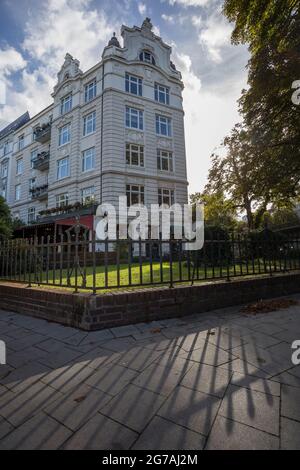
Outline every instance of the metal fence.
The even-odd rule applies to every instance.
[[[265,274],[271,275],[300,269],[300,236],[283,235],[266,230],[259,233],[238,234],[222,231],[206,230],[204,247],[198,251],[189,251],[185,250],[187,241],[171,239],[167,241],[161,239],[144,241],[120,240],[99,242],[95,237],[95,233],[78,223],[60,236],[10,240],[0,243],[0,279],[25,283],[29,285],[41,285],[71,288],[75,291],[88,290],[94,293],[102,290],[132,288],[140,286],[168,285],[172,287],[176,283],[180,283],[224,279]]]

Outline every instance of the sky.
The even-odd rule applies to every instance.
[[[222,14],[222,0],[0,0],[0,84],[4,82],[6,91],[6,104],[0,103],[0,129],[28,110],[32,116],[51,103],[51,93],[56,82],[56,77],[67,51],[80,61],[80,68],[84,71],[100,61],[102,52],[114,30],[120,40],[121,24],[140,26],[146,16],[150,17],[154,27],[154,32],[162,37],[164,41],[172,46],[172,59],[182,74],[185,87],[183,94],[185,117],[185,128],[189,194],[203,190],[206,182],[212,153],[217,152],[223,139],[235,124],[241,120],[238,111],[237,101],[243,88],[247,86],[247,65],[249,54],[246,46],[235,46],[231,44],[230,37],[233,27]]]

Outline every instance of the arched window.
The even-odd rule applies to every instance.
[[[154,57],[150,52],[145,50],[141,52],[139,57],[141,62],[142,61],[153,65],[155,65],[155,61]]]

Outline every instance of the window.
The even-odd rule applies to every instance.
[[[68,193],[63,193],[56,196],[56,207],[64,207],[68,205]]]
[[[155,61],[154,57],[150,52],[146,51],[142,51],[139,56],[140,60],[141,61],[145,62],[149,64],[155,65]]]
[[[95,132],[96,126],[96,112],[94,112],[84,117],[84,122],[83,135],[85,136]]]
[[[9,142],[5,142],[3,150],[3,155],[5,156],[9,151]]]
[[[61,99],[61,114],[64,114],[68,112],[72,109],[72,96],[71,94]]]
[[[97,90],[96,81],[95,79],[93,82],[91,82],[85,86],[85,102],[91,101],[92,99],[96,97]]]
[[[171,135],[171,120],[170,118],[159,115],[156,115],[156,133],[159,135],[167,136],[170,137]]]
[[[29,193],[31,197],[32,194],[32,190],[35,188],[36,178],[31,178],[29,181]]]
[[[86,150],[85,150],[82,155],[82,171],[84,172],[89,171],[94,169],[95,157],[95,148],[91,148]]]
[[[90,186],[92,187],[88,187],[83,189],[82,188],[81,195],[82,204],[85,204],[93,202],[95,198],[95,190],[94,186]]]
[[[65,178],[69,176],[69,157],[65,157],[57,161],[57,179],[59,180]]]
[[[158,84],[156,82],[155,87],[155,100],[159,102],[160,103],[169,105],[169,88]]]
[[[38,152],[37,148],[36,150],[35,148],[32,152],[31,150],[31,155],[30,159],[31,169],[33,169],[33,165],[35,160],[36,160]]]
[[[164,204],[170,206],[174,204],[174,191],[169,189],[160,189],[162,188],[158,189],[158,204],[160,205]]]
[[[141,145],[139,145],[127,143],[126,146],[126,163],[129,165],[139,166],[143,167],[144,165],[144,147]]]
[[[7,184],[7,180],[5,179],[2,180],[2,185],[0,185],[0,194],[5,200],[6,198]]]
[[[70,125],[68,124],[59,129],[59,146],[61,146],[70,142]]]
[[[16,173],[17,175],[21,175],[23,171],[23,159],[21,158],[17,160],[16,165]]]
[[[130,184],[126,186],[127,205],[128,207],[134,204],[144,204],[144,186],[138,185],[132,185]]]
[[[15,200],[18,201],[20,200],[21,196],[21,184],[19,184],[15,186]]]
[[[136,95],[142,96],[142,79],[127,73],[125,75],[125,91]]]
[[[126,107],[126,127],[131,128],[142,130],[143,130],[143,111],[134,108],[128,107]]]
[[[32,223],[35,222],[35,207],[32,207],[28,209],[28,218],[27,216],[28,223]]]
[[[21,150],[24,148],[24,135],[20,135],[22,136],[19,136],[18,143],[18,149]]]
[[[1,168],[1,176],[2,178],[6,178],[8,175],[8,162],[7,160],[3,162],[2,161]]]
[[[158,170],[173,172],[173,156],[172,152],[163,150],[157,150],[157,166]]]

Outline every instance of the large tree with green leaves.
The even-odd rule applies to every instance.
[[[272,201],[285,201],[299,194],[300,168],[300,105],[293,104],[291,99],[293,92],[292,83],[300,79],[300,0],[225,0],[223,10],[228,20],[235,23],[231,41],[235,44],[244,43],[248,44],[251,56],[248,65],[248,80],[249,88],[243,91],[240,101],[240,110],[244,119],[244,125],[248,131],[251,148],[251,156],[256,162],[259,157],[259,175],[261,183],[260,187],[267,191]]]
[[[12,231],[12,221],[10,211],[8,206],[6,203],[4,198],[0,196],[0,242],[2,238],[6,238],[10,236]]]
[[[225,198],[224,193],[221,191],[211,192],[205,191],[201,193],[195,193],[190,196],[191,204],[202,203],[204,206],[204,211],[205,221],[206,225],[224,228],[231,229],[235,228],[237,224],[237,212],[231,201]]]

